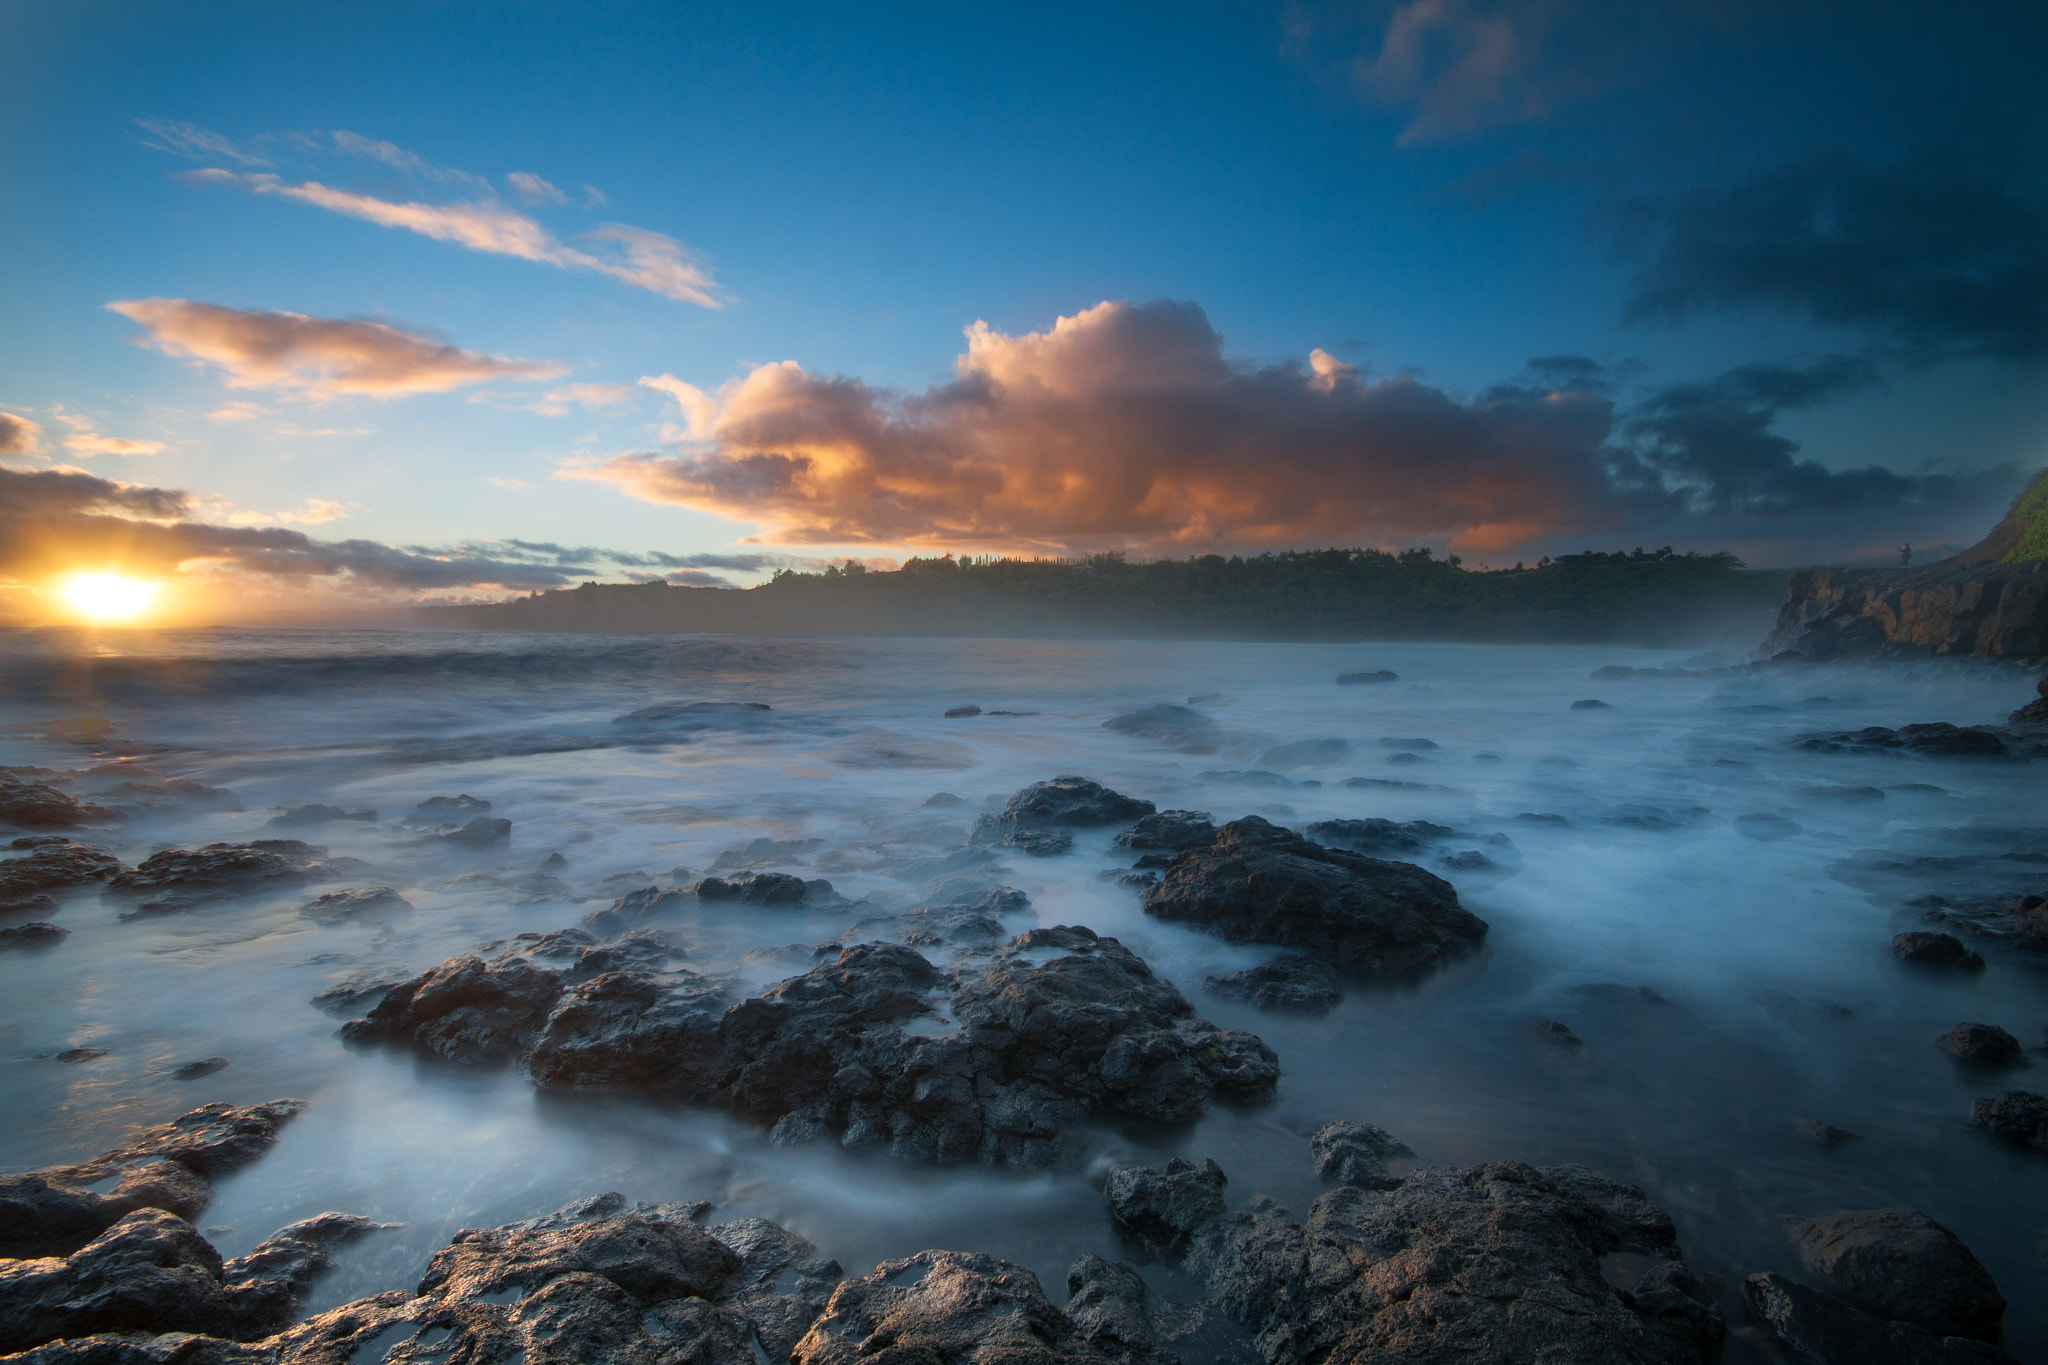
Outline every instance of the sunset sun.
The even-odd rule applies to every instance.
[[[131,619],[143,613],[156,597],[160,585],[112,574],[83,574],[70,579],[63,588],[62,595],[80,613],[95,620],[114,621]]]

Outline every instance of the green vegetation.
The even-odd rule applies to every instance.
[[[2048,469],[2037,473],[2026,488],[2017,496],[2005,520],[2013,529],[2013,539],[2001,558],[2004,563],[2048,560]]]
[[[1352,639],[1677,644],[1708,640],[1732,625],[1763,627],[1786,593],[1784,575],[1747,572],[1731,554],[1677,554],[1669,550],[1589,552],[1504,570],[1472,571],[1428,551],[1326,550],[1134,563],[1117,553],[1072,560],[913,558],[895,572],[869,572],[853,562],[818,573],[780,572],[769,582],[745,591],[667,586],[590,584],[492,606],[435,609],[430,621],[492,629],[773,634],[1167,638],[1315,641]]]

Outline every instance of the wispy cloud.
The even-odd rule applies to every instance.
[[[123,456],[152,456],[161,453],[165,446],[160,442],[143,439],[132,439],[108,436],[96,433],[81,433],[65,437],[63,443],[65,448],[75,454],[88,457],[107,454]]]
[[[0,455],[27,455],[36,453],[39,448],[42,428],[36,422],[16,414],[0,411]]]
[[[531,206],[560,206],[567,204],[567,198],[562,191],[538,175],[528,172],[516,171],[507,175],[506,180],[514,195]]]
[[[189,123],[145,117],[134,121],[143,132],[143,145],[195,159],[228,159],[244,165],[267,166],[273,164],[270,158],[249,147],[243,146],[220,134]]]
[[[356,505],[347,502],[309,496],[302,508],[296,511],[281,511],[269,513],[249,511],[237,511],[224,518],[227,524],[240,526],[290,523],[311,525],[327,523],[347,517]]]
[[[230,387],[300,390],[317,399],[354,394],[385,398],[406,394],[441,392],[495,379],[544,380],[564,373],[561,365],[472,352],[379,322],[319,318],[292,312],[247,311],[183,299],[154,298],[116,301],[107,307],[145,327],[158,350],[220,367]]]

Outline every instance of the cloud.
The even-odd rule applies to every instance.
[[[312,181],[291,184],[273,173],[240,173],[218,168],[183,173],[192,182],[230,184],[255,194],[288,198],[385,227],[401,229],[481,253],[508,256],[559,268],[592,271],[660,295],[714,309],[724,306],[708,268],[683,244],[662,234],[622,224],[602,224],[581,238],[590,250],[563,244],[537,221],[490,198],[446,205],[389,200]]]
[[[631,495],[761,524],[768,543],[902,545],[1031,552],[1124,548],[1155,553],[1426,541],[1479,555],[1657,527],[1669,535],[1712,526],[1720,536],[1763,519],[1811,519],[1977,504],[2010,470],[1974,477],[1834,470],[1796,458],[1797,445],[1771,429],[1778,414],[1877,384],[1874,359],[1836,356],[1808,366],[1747,366],[1702,383],[1666,386],[1631,404],[1617,397],[1639,374],[1574,355],[1538,357],[1527,375],[1461,398],[1406,376],[1371,383],[1327,352],[1312,352],[1307,364],[1234,365],[1201,309],[1192,303],[1103,303],[1038,332],[1013,337],[975,323],[952,380],[911,396],[875,390],[856,379],[812,375],[790,360],[762,366],[710,397],[701,435],[672,449],[570,463],[557,476],[609,482]]]
[[[145,134],[143,145],[195,159],[228,159],[244,165],[267,166],[273,164],[269,158],[239,145],[221,135],[189,123],[146,117],[134,120]]]
[[[506,176],[507,183],[516,197],[533,206],[565,205],[568,201],[563,192],[539,176],[528,172],[512,172]]]
[[[22,455],[33,454],[39,449],[40,425],[27,418],[0,410],[0,455]]]
[[[587,410],[607,409],[618,406],[640,393],[637,385],[624,383],[576,383],[550,390],[538,398],[519,403],[515,406],[549,417],[566,416],[572,403]],[[492,401],[501,395],[476,394],[469,401],[496,404]]]
[[[215,525],[189,520],[199,503],[187,492],[106,480],[77,469],[19,470],[0,465],[0,577],[31,581],[82,568],[118,567],[133,573],[169,573],[184,569],[205,569],[288,581],[331,580],[378,592],[474,587],[533,589],[563,586],[590,572],[575,566],[533,564],[469,553],[404,550],[366,540],[320,541],[284,527]],[[324,520],[322,500],[315,500],[295,520]]]
[[[2024,192],[2004,168],[1937,147],[1879,166],[1847,151],[1818,151],[1736,185],[1627,204],[1618,218],[1628,244],[1652,257],[1635,278],[1628,317],[1674,321],[1708,309],[1766,306],[1880,336],[1934,358],[1961,354],[2034,362],[2048,356],[2048,204]]]
[[[643,376],[638,381],[639,385],[668,395],[678,404],[685,416],[688,434],[694,438],[708,435],[718,412],[718,403],[700,389],[667,373],[656,376]]]
[[[527,487],[526,482],[515,478],[507,478],[496,476],[490,476],[485,480],[489,484],[500,489],[516,491]]]
[[[117,301],[106,306],[143,326],[158,350],[220,366],[231,388],[300,389],[320,400],[346,394],[386,397],[415,393],[442,392],[493,379],[546,379],[562,374],[564,366],[471,352],[378,322],[324,319],[291,312],[246,311],[183,299],[155,298]]]
[[[229,525],[242,526],[286,523],[309,524],[323,524],[347,517],[357,504],[309,496],[301,510],[269,513],[246,511],[235,512],[225,519]]]
[[[152,456],[161,453],[164,448],[162,442],[105,436],[97,433],[81,433],[66,437],[63,443],[66,449],[76,454],[87,457],[104,454],[127,456]]]

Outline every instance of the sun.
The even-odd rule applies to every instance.
[[[96,620],[109,621],[130,619],[146,610],[158,593],[159,584],[127,578],[116,574],[83,574],[71,578],[62,589],[62,595],[81,613]]]

